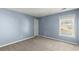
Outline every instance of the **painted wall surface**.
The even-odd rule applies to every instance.
[[[77,34],[77,42],[79,45],[79,10],[77,13],[77,25],[76,23],[77,27],[77,32],[76,30]]]
[[[34,17],[24,14],[12,11],[5,9],[0,9],[0,45],[7,44],[7,43],[15,41],[20,40],[24,38],[32,37],[34,34],[33,35],[34,31]]]
[[[41,17],[39,21],[40,27],[39,25],[40,28],[39,33],[40,35],[49,37],[58,39],[71,42],[78,43],[79,41],[79,30],[78,32],[79,28],[79,10],[77,9],[78,10],[74,10],[60,13],[56,14],[43,17]],[[76,34],[75,32],[76,37],[74,38],[69,37],[59,36],[59,16],[66,15],[70,15],[71,14],[75,14],[76,15],[75,24],[75,28]]]

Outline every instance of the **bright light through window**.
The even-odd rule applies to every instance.
[[[72,15],[68,15],[60,16],[59,19],[59,35],[62,36],[71,37],[75,37],[75,15],[73,13]]]

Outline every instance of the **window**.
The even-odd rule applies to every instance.
[[[75,15],[73,13],[72,15],[68,15],[62,16],[59,17],[59,35],[62,36],[71,37],[75,37]]]

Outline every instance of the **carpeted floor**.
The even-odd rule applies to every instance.
[[[66,43],[59,41],[54,40],[41,37],[37,37],[32,39],[27,40],[14,44],[10,45],[0,48],[0,51],[78,51],[79,50],[79,46],[78,45],[74,45]]]

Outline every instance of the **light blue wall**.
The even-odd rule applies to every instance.
[[[77,34],[77,43],[79,43],[79,11],[78,9],[77,16],[77,32],[76,30]]]
[[[0,45],[6,44],[10,42],[12,42],[23,39],[24,38],[32,37],[34,34],[33,35],[34,31],[34,17],[20,13],[12,11],[5,9],[0,9]]]
[[[39,25],[40,29],[39,31],[40,33],[39,34],[43,36],[45,36],[58,39],[67,41],[77,43],[79,42],[79,30],[78,32],[79,28],[79,10],[72,10],[74,11],[69,11],[57,14],[47,16],[43,17],[41,17],[39,21],[40,27]],[[66,37],[62,36],[59,36],[59,16],[65,15],[69,15],[67,14],[75,14],[76,16],[75,22],[76,36],[75,38]]]

